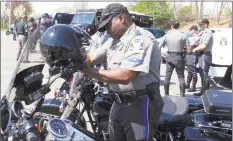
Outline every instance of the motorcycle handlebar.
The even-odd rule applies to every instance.
[[[28,132],[26,135],[26,141],[39,141],[35,133],[33,132]]]
[[[57,74],[56,75],[52,77],[53,78],[49,80],[49,86],[51,86],[54,81],[60,77],[61,77],[61,73]]]

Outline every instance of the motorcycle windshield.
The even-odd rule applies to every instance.
[[[42,72],[43,68],[45,63],[36,61],[31,63],[25,63],[23,62],[25,57],[27,53],[31,51],[32,46],[36,46],[38,40],[41,36],[40,29],[38,28],[34,30],[34,31],[28,38],[25,44],[19,57],[15,67],[14,66],[13,72],[11,76],[8,81],[8,85],[5,86],[7,87],[2,89],[6,89],[5,90],[3,95],[2,93],[2,98],[4,94],[7,97],[9,103],[10,103],[14,100],[15,96],[15,94],[12,90],[15,86],[16,88],[16,84],[23,83],[22,79],[23,80],[30,72]],[[34,54],[30,54],[28,55],[32,55]]]

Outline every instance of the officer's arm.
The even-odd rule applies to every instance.
[[[166,42],[165,43],[166,35],[164,35],[161,40],[159,44],[159,47],[160,49],[165,46]]]
[[[205,50],[208,46],[208,45],[210,42],[212,37],[212,33],[208,33],[208,35],[205,35],[207,36],[203,39],[201,44],[192,51],[194,52],[201,51]]]
[[[88,66],[90,66],[102,63],[103,62],[106,60],[107,49],[109,48],[109,42],[111,41],[107,42],[97,49],[87,55],[87,59],[85,61]]]
[[[82,71],[86,74],[94,78],[107,83],[112,84],[122,84],[126,85],[131,82],[134,77],[135,77],[137,73],[138,72],[124,69],[106,70],[97,70],[92,68],[88,68],[88,69]]]

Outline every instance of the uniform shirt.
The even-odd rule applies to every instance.
[[[199,41],[200,39],[198,35],[194,35],[194,36],[189,37],[187,41],[187,48],[188,52],[190,52],[196,47],[199,45]]]
[[[112,70],[122,68],[120,69],[125,69],[138,72],[134,79],[130,83],[126,85],[118,84],[109,84],[111,90],[115,92],[127,92],[135,90],[141,90],[145,89],[147,85],[156,82],[160,82],[160,68],[159,70],[160,62],[160,53],[157,42],[153,34],[148,31],[141,28],[133,24],[124,34],[119,40],[107,40],[103,45],[103,46],[97,49],[93,57],[95,58],[97,62],[101,62],[107,58],[107,65],[108,69]]]
[[[186,40],[187,38],[185,34],[177,30],[173,30],[175,31],[172,31],[168,33],[164,36],[163,40],[161,40],[161,44],[162,46],[166,45],[168,49],[169,52],[183,52],[184,50],[184,48],[186,44]]]
[[[212,51],[213,41],[213,35],[211,30],[207,28],[206,28],[201,32],[200,33],[200,44],[199,42],[200,45],[203,44],[207,45],[207,48],[203,51]]]
[[[88,52],[91,52],[102,46],[110,37],[111,39],[111,36],[105,32],[98,32],[98,31],[91,37],[93,42],[90,44],[90,47]]]
[[[21,22],[16,23],[15,27],[17,34],[25,34],[26,32],[26,24],[24,22],[20,21]]]
[[[29,21],[27,25],[28,26],[28,32],[32,32],[31,33],[36,29],[36,24],[33,22]],[[32,26],[34,28],[31,30],[29,30]]]

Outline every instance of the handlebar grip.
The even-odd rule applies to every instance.
[[[26,141],[39,141],[35,133],[33,132],[28,132],[26,135]]]

